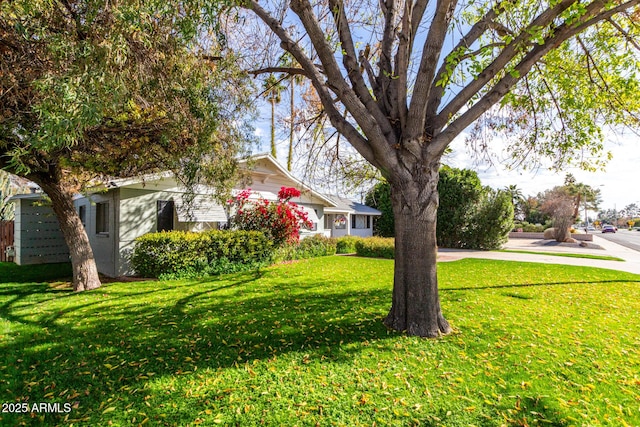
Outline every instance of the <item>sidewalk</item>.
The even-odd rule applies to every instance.
[[[601,248],[587,247],[583,248],[575,244],[557,244],[553,242],[536,239],[510,239],[504,247],[505,250],[585,254],[617,257],[625,260],[624,262],[618,261],[611,261],[583,258],[577,258],[549,255],[543,255],[508,252],[463,250],[439,248],[439,261],[451,261],[463,258],[475,258],[556,264],[585,266],[624,271],[640,275],[640,252],[627,248],[594,235],[593,245]]]

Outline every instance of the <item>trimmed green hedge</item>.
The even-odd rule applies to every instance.
[[[395,248],[394,250],[395,242],[394,238],[370,237],[359,239],[355,243],[356,252],[358,256],[394,259]]]
[[[174,231],[170,232],[150,233],[137,238],[131,260],[134,271],[140,276],[165,278],[182,277],[193,277],[236,272],[254,268],[270,262],[273,256],[273,244],[263,233],[255,231],[225,231],[215,230],[201,233]]]
[[[343,236],[338,238],[337,240],[336,250],[338,254],[349,254],[356,253],[356,243],[364,238],[356,236]]]
[[[283,246],[277,249],[276,252],[275,259],[279,261],[284,261],[306,259],[316,257],[335,255],[336,253],[336,239],[317,234],[303,239],[297,243]]]

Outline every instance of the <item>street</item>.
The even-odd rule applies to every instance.
[[[625,229],[619,229],[617,233],[601,233],[597,232],[596,235],[605,239],[616,243],[626,247],[640,252],[640,231],[632,230],[634,231],[629,231]]]

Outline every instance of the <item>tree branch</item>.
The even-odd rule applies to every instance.
[[[640,44],[635,40],[618,24],[611,18],[608,18],[607,21],[617,30],[621,33],[624,37],[636,50],[640,51]]]
[[[365,82],[357,60],[358,56],[356,52],[348,20],[344,8],[344,4],[342,0],[329,0],[329,4],[334,17],[339,37],[343,51],[343,64],[346,70],[354,91],[360,101],[373,116],[380,127],[388,143],[392,145],[396,144],[396,137],[389,122],[386,115],[372,97],[368,87]]]
[[[392,81],[393,70],[392,66],[393,44],[396,32],[395,24],[397,12],[397,5],[395,0],[379,0],[381,9],[384,19],[383,33],[380,48],[380,58],[378,63],[379,69],[379,73],[377,80],[379,92],[375,94],[378,102],[382,104],[383,111],[391,112],[392,119],[396,118],[392,110],[396,105],[396,100],[388,98],[391,95],[396,95],[391,93],[390,89]]]
[[[477,102],[464,113],[450,124],[434,140],[433,147],[429,148],[435,153],[442,153],[451,141],[463,130],[472,123],[492,106],[496,104],[515,84],[523,78],[540,59],[550,51],[556,48],[565,41],[597,23],[610,17],[617,13],[639,4],[640,0],[631,0],[607,11],[600,9],[606,5],[598,1],[589,4],[586,11],[578,25],[570,25],[562,24],[556,27],[552,27],[543,44],[537,45],[515,66],[512,73],[508,73],[503,77]]]
[[[383,130],[377,122],[374,116],[368,111],[366,106],[362,103],[354,91],[347,83],[340,70],[333,51],[327,43],[325,33],[320,27],[313,10],[308,0],[292,0],[291,9],[300,19],[309,37],[315,48],[319,58],[324,67],[328,79],[327,82],[314,82],[331,121],[334,125],[338,124],[342,126],[349,121],[343,119],[333,105],[329,106],[329,98],[322,95],[321,90],[326,92],[326,86],[330,87],[350,113],[352,118],[356,121],[366,137],[368,152],[375,155],[375,165],[390,161],[393,157],[392,147],[388,144]],[[365,154],[359,148],[355,147],[364,157]],[[308,68],[302,62],[303,67]],[[349,136],[345,135],[353,143]],[[355,132],[359,134],[354,128]]]
[[[336,129],[343,134],[360,154],[377,167],[385,167],[376,158],[374,151],[367,141],[354,126],[345,119],[342,116],[335,106],[331,95],[325,85],[325,79],[310,59],[302,50],[299,45],[292,40],[287,32],[278,21],[271,16],[256,0],[249,0],[245,6],[253,11],[281,40],[283,49],[289,52],[296,60],[307,72],[308,76],[316,90],[320,99],[331,122]],[[320,45],[324,44],[324,36],[320,36],[322,41]],[[316,40],[312,39],[315,46]],[[323,63],[326,70],[326,64]]]
[[[428,119],[437,116],[437,111],[445,92],[446,84],[437,85],[438,80],[444,76],[447,71],[447,65],[453,60],[452,56],[461,49],[470,48],[480,37],[485,32],[490,28],[493,21],[504,9],[491,8],[483,18],[476,23],[449,53],[443,62],[439,70],[437,71],[427,103],[426,113],[427,121],[426,125],[427,134],[434,135],[434,130]]]
[[[561,12],[569,8],[574,2],[574,0],[562,0],[552,8],[546,10],[533,20],[479,75],[457,94],[451,102],[439,113],[434,121],[433,128],[436,133],[444,127],[449,119],[458,112],[487,84],[519,54],[523,45],[528,44],[531,32],[536,29],[548,27]]]
[[[425,126],[426,116],[427,101],[429,97],[436,69],[447,31],[449,23],[452,17],[458,0],[438,0],[434,17],[426,39],[424,44],[421,61],[416,79],[407,117],[407,122],[404,130],[405,138],[409,140],[415,140],[423,135]]]
[[[249,70],[249,74],[252,74],[255,78],[259,75],[265,74],[280,73],[291,75],[301,75],[306,77],[311,78],[310,74],[305,69],[292,67],[267,67],[259,69],[250,71]]]

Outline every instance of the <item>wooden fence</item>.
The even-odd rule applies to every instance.
[[[0,221],[0,262],[13,261],[13,257],[7,257],[6,252],[6,248],[14,246],[14,221]]]

